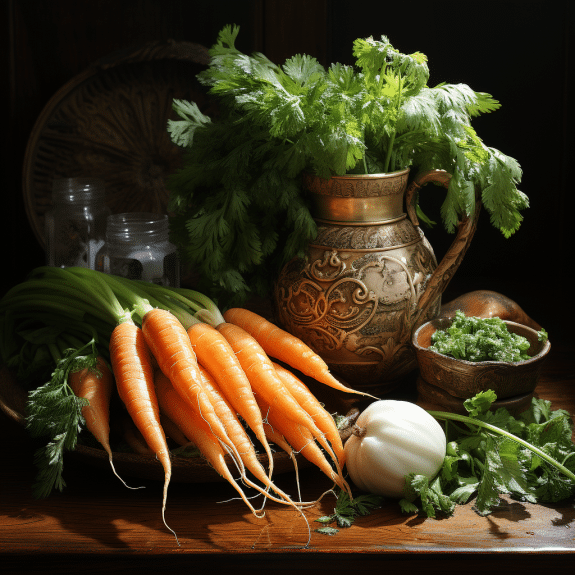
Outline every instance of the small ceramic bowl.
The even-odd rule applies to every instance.
[[[532,358],[519,362],[507,362],[495,361],[473,362],[457,359],[441,354],[429,349],[432,335],[435,331],[447,328],[451,324],[452,318],[438,318],[422,325],[414,333],[412,342],[416,355],[421,379],[428,384],[441,389],[453,396],[464,399],[470,398],[482,391],[493,390],[499,399],[511,398],[533,393],[538,382],[544,361],[551,347],[549,341],[539,341],[537,331],[521,324],[505,320],[509,331],[526,337],[531,344],[527,352]]]

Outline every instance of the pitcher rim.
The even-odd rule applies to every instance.
[[[316,174],[310,173],[309,172],[304,175],[307,177],[311,177],[321,179],[327,181],[334,179],[342,180],[343,179],[349,179],[353,180],[358,179],[381,179],[385,178],[390,179],[394,177],[402,176],[408,174],[411,170],[411,168],[405,168],[407,169],[400,170],[393,172],[380,173],[368,174],[349,174],[335,175],[328,178],[324,178]]]

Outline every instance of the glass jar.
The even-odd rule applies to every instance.
[[[110,215],[107,219],[106,241],[97,256],[96,269],[103,272],[127,278],[142,280],[171,287],[179,287],[180,279],[179,260],[176,247],[169,242],[169,223],[167,215],[137,212]]]
[[[46,246],[46,261],[48,265],[60,267],[78,266],[94,269],[96,257],[105,240],[106,221],[110,211],[105,202],[105,187],[103,181],[95,178],[63,178],[54,181],[52,195],[53,208],[46,213],[45,220]]]

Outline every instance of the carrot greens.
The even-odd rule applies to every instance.
[[[97,362],[97,353],[94,340],[79,348],[63,350],[50,379],[47,383],[30,392],[27,404],[26,426],[32,437],[49,436],[49,441],[46,446],[36,450],[35,462],[39,469],[37,480],[33,487],[33,491],[36,497],[47,497],[54,488],[61,491],[66,485],[62,475],[64,462],[64,452],[75,448],[78,440],[78,436],[85,424],[85,420],[82,414],[82,408],[88,404],[87,400],[77,397],[68,384],[68,377],[71,372],[86,368],[95,369]]]

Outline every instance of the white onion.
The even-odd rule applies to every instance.
[[[386,496],[399,498],[404,495],[405,476],[410,473],[425,475],[431,479],[435,477],[443,463],[446,451],[446,439],[444,431],[438,422],[422,408],[410,402],[393,400],[380,400],[371,404],[360,414],[354,427],[354,433],[345,443],[346,465],[352,482],[363,491]]]

